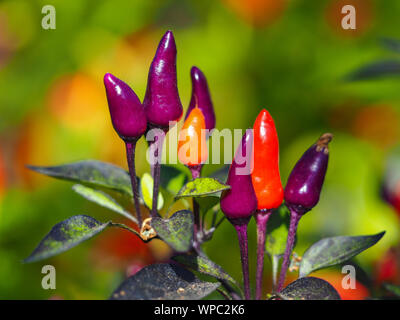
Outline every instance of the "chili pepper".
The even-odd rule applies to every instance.
[[[279,144],[278,137],[273,119],[267,110],[263,109],[259,114],[255,121],[253,128],[254,132],[254,168],[252,174],[252,181],[257,199],[258,205],[258,209],[255,214],[257,226],[257,260],[256,283],[256,299],[260,300],[262,292],[262,279],[265,249],[265,238],[268,219],[272,213],[272,209],[279,207],[283,200],[283,190],[280,177],[279,168]]]
[[[142,221],[139,200],[139,195],[136,176],[135,163],[135,155],[136,141],[145,133],[147,126],[147,121],[144,109],[139,99],[131,88],[125,83],[111,74],[107,73],[104,77],[104,81],[111,118],[114,128],[119,135],[124,140],[126,147],[127,159],[131,181],[131,183],[134,199],[135,208],[139,225],[141,225]]]
[[[147,120],[149,124],[149,129],[154,128],[160,128],[165,131],[168,131],[170,122],[177,121],[181,118],[183,111],[182,105],[180,100],[177,86],[176,63],[176,58],[177,52],[174,37],[171,31],[167,31],[164,35],[160,42],[153,60],[150,67],[148,77],[147,87],[143,103],[146,112]],[[161,159],[162,149],[164,141],[164,137],[160,137],[149,144],[151,148],[154,143],[157,143],[158,147],[154,153],[154,157],[151,164],[151,171],[154,183],[153,188],[153,203],[151,213],[152,218],[157,216],[157,203],[161,171]]]
[[[197,108],[192,109],[185,121],[183,126],[179,134],[178,149],[178,157],[181,163],[182,163],[188,167],[192,174],[192,178],[197,180],[200,176],[203,163],[207,160],[208,154],[207,144],[206,140],[205,121],[204,115],[200,109],[196,107]],[[202,223],[200,218],[199,205],[193,197],[194,232],[193,246],[197,253],[202,255],[202,251],[200,246],[202,235]]]
[[[191,70],[192,89],[192,93],[190,103],[186,115],[185,119],[189,116],[190,112],[197,106],[202,112],[204,116],[206,125],[206,129],[210,131],[215,128],[216,119],[212,101],[211,98],[206,78],[202,71],[198,67],[193,66]]]
[[[252,183],[251,175],[253,140],[253,134],[251,129],[248,129],[242,139],[229,170],[228,177],[226,182],[231,188],[223,192],[221,196],[221,209],[229,220],[245,219],[249,219],[257,208],[257,200]]]
[[[318,141],[307,150],[296,164],[289,177],[285,188],[284,195],[285,201],[288,207],[294,209],[298,214],[303,214],[310,210],[318,203],[328,164],[329,152],[328,145],[334,136],[329,133],[325,133],[320,137]]]
[[[200,165],[207,160],[208,153],[206,140],[205,123],[205,119],[203,114],[200,108],[193,108],[189,115],[185,121],[183,126],[179,134],[178,151],[178,157],[180,162],[190,167]]]
[[[235,228],[238,236],[239,243],[241,254],[241,259],[244,282],[245,294],[246,299],[250,299],[250,288],[248,260],[247,231],[247,226],[251,216],[257,208],[257,200],[252,183],[251,177],[253,146],[253,137],[252,130],[247,130],[242,139],[229,170],[228,177],[226,182],[231,188],[223,192],[221,196],[220,206],[222,211]],[[243,157],[243,150],[245,154]]]
[[[113,126],[116,131],[124,141],[138,139],[145,133],[147,126],[146,114],[142,105],[139,99],[135,93],[126,83],[109,73],[104,76],[104,81],[109,108]]]
[[[148,121],[153,127],[168,127],[170,121],[177,121],[181,118],[183,111],[182,105],[180,100],[177,86],[176,63],[176,58],[177,52],[174,37],[172,31],[167,31],[160,42],[154,58],[151,64],[148,77],[147,87],[143,104],[145,108]]]
[[[266,109],[261,111],[256,120],[253,127],[254,133],[254,168],[252,174],[252,181],[257,198],[259,210],[270,209],[276,208],[280,206],[283,200],[283,190],[280,177],[279,168],[279,143],[274,121]]]
[[[307,150],[296,164],[289,177],[284,193],[284,197],[286,204],[290,211],[290,222],[286,247],[277,288],[277,293],[282,290],[290,260],[290,256],[292,251],[298,224],[301,217],[318,203],[327,168],[329,156],[328,144],[332,140],[333,135],[329,133],[325,133]]]

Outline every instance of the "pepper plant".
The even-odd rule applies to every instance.
[[[297,226],[301,217],[317,205],[328,166],[330,134],[324,134],[308,149],[295,166],[283,190],[279,170],[279,149],[278,136],[272,116],[264,108],[259,114],[252,129],[247,129],[238,147],[231,165],[208,176],[201,174],[208,156],[207,141],[216,122],[213,104],[205,75],[196,67],[191,68],[192,94],[183,126],[179,132],[178,159],[187,168],[161,164],[161,155],[165,134],[184,114],[178,91],[176,72],[176,45],[172,32],[168,31],[162,38],[150,67],[147,88],[143,103],[126,83],[109,73],[103,77],[111,119],[114,129],[126,146],[126,155],[129,171],[111,164],[95,160],[89,160],[51,167],[27,166],[32,170],[56,178],[74,182],[73,190],[88,200],[130,219],[134,227],[110,221],[101,222],[88,215],[77,215],[56,224],[24,261],[30,263],[40,261],[64,252],[109,228],[121,228],[145,242],[160,239],[171,247],[173,254],[168,262],[148,265],[119,285],[110,295],[110,299],[200,299],[217,290],[223,299],[341,299],[332,285],[321,279],[309,276],[311,272],[345,262],[379,241],[385,232],[366,236],[342,236],[322,239],[307,249],[298,265],[299,278],[285,287],[284,282],[294,246]],[[243,282],[233,278],[219,265],[208,257],[203,248],[204,243],[212,240],[213,234],[225,219],[232,224],[238,236],[243,274]],[[137,140],[155,129],[162,133],[148,142],[151,156],[151,175],[145,173],[141,178],[137,176],[135,166],[135,149]],[[257,226],[257,260],[255,297],[251,288],[249,258],[247,234],[249,222],[254,216]],[[274,288],[268,295],[262,290],[264,255],[268,255],[272,264]],[[171,203],[179,200],[187,208],[173,213],[164,208],[164,197]],[[115,194],[130,199],[134,209],[125,207],[116,200]],[[279,264],[283,260],[278,281]],[[292,259],[292,264],[300,259]]]

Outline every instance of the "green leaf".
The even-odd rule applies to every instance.
[[[326,281],[319,278],[313,277],[304,277],[306,278],[301,278],[291,283],[285,288],[281,291],[280,296],[285,299],[292,300],[341,300],[340,296],[334,287]]]
[[[154,264],[145,267],[133,276],[124,281],[114,292],[111,297],[112,300],[198,300],[204,298],[219,287],[220,283],[207,282],[199,280],[193,273],[179,266],[171,264]]]
[[[129,174],[123,169],[117,166],[107,163],[95,160],[86,160],[58,166],[43,167],[35,166],[26,166],[31,170],[59,179],[71,181],[91,186],[106,188],[132,196],[131,184]]]
[[[362,236],[341,236],[323,239],[315,243],[304,253],[300,266],[299,273],[300,277],[304,277],[314,271],[324,268],[342,263],[357,255],[363,251],[377,243],[383,236],[385,232],[374,235]]]
[[[119,204],[109,195],[101,191],[78,184],[72,187],[73,190],[88,200],[98,204],[102,206],[118,213],[134,222],[138,225],[138,222],[135,217],[134,217]]]
[[[193,215],[190,211],[186,210],[182,210],[174,213],[170,218],[166,219],[159,217],[154,217],[151,221],[151,225],[154,229],[159,237],[163,240],[175,250],[178,252],[186,252],[191,249],[193,237]]]
[[[235,280],[220,266],[215,263],[206,257],[190,254],[185,255],[178,255],[173,257],[172,259],[190,268],[199,272],[213,277],[218,279],[225,280],[229,281],[236,284]]]
[[[278,256],[282,256],[285,251],[288,233],[290,220],[290,216],[286,206],[282,206],[274,211],[271,215],[267,223],[266,246],[266,253],[268,253],[270,257]]]
[[[201,197],[210,195],[226,190],[230,188],[230,186],[221,183],[217,180],[213,178],[200,178],[187,182],[178,193],[176,198],[187,197]]]
[[[149,209],[152,209],[153,191],[153,179],[149,173],[144,173],[141,179],[140,184],[140,193],[143,200],[146,205]],[[164,199],[160,191],[158,195],[157,206],[157,210],[161,210],[164,204]]]
[[[83,215],[76,215],[55,225],[39,244],[29,257],[24,260],[25,263],[31,263],[51,257],[66,251],[74,247],[84,241],[98,234],[111,224],[111,222],[102,223],[89,216]]]
[[[162,164],[161,167],[160,181],[160,185],[166,190],[170,192],[175,195],[182,187],[188,180],[188,173],[184,171],[180,167],[169,165]]]
[[[399,297],[400,297],[400,286],[395,285],[387,283],[383,284],[383,287],[390,292],[395,295]]]

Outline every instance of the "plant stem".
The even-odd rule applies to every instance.
[[[283,260],[279,279],[277,289],[276,291],[279,292],[283,289],[284,282],[286,277],[287,270],[289,266],[290,261],[290,257],[292,252],[296,234],[298,223],[301,217],[301,214],[298,214],[295,210],[291,209],[290,208],[291,215],[290,219],[290,223],[287,241],[286,247]]]
[[[151,216],[153,217],[157,217],[158,215],[157,209],[158,203],[158,198],[160,181],[161,167],[161,163],[162,149],[164,141],[164,135],[160,135],[162,136],[156,136],[154,141],[152,142],[150,146],[155,143],[158,143],[158,147],[156,149],[154,153],[154,159],[152,159],[153,162],[151,166],[151,173],[153,177],[153,194],[152,203]],[[160,139],[160,141],[157,140]]]
[[[267,224],[269,218],[273,210],[257,210],[255,214],[256,221],[257,225],[257,258],[256,281],[256,300],[260,300],[262,295],[262,291],[263,269],[264,265],[265,247],[266,234]]]
[[[136,174],[135,163],[135,158],[136,140],[132,141],[125,141],[126,147],[127,159],[133,194],[134,202],[139,228],[141,227],[142,223],[142,219],[139,200],[139,196],[137,180]]]
[[[249,273],[248,250],[248,244],[247,229],[248,223],[250,219],[234,219],[236,220],[230,219],[231,222],[235,228],[238,236],[240,250],[241,256],[242,270],[243,274],[244,284],[245,299],[250,301],[251,297],[250,286]]]
[[[281,258],[281,256],[275,255],[272,258],[272,276],[273,286],[273,290],[275,290],[277,283],[278,272],[279,262]]]
[[[200,255],[204,255],[201,248],[201,244],[203,237],[203,233],[202,222],[200,218],[200,211],[198,202],[194,199],[194,196],[192,200],[193,204],[194,226],[194,231],[193,246],[198,254]],[[202,164],[195,166],[188,166],[189,170],[190,170],[192,175],[192,179],[194,180],[200,177],[202,168]]]

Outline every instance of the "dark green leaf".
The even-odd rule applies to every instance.
[[[78,184],[72,187],[73,190],[88,200],[98,204],[102,206],[118,213],[131,220],[137,224],[138,223],[135,217],[134,217],[119,204],[109,195],[101,191]]]
[[[304,277],[306,278],[301,278],[291,283],[285,288],[281,291],[281,295],[284,299],[295,300],[341,300],[340,296],[334,287],[326,281],[319,278],[313,277]]]
[[[199,256],[197,255],[189,254],[187,255],[178,255],[173,257],[172,259],[188,267],[201,273],[206,274],[218,279],[230,281],[236,283],[234,279],[224,270],[218,265],[209,259],[205,257]]]
[[[314,271],[341,263],[346,261],[357,255],[363,251],[377,243],[383,236],[385,232],[378,233],[380,234],[365,236],[341,236],[323,239],[315,243],[304,253],[299,270],[300,277],[304,277]]]
[[[98,187],[106,188],[129,195],[132,195],[131,184],[129,174],[123,169],[114,165],[96,160],[86,160],[58,166],[43,167],[35,166],[28,166],[29,169],[55,178],[72,181],[83,184]]]
[[[290,220],[290,216],[286,206],[282,206],[274,211],[271,215],[267,223],[266,246],[266,251],[270,256],[270,257],[283,255],[285,251],[287,239]]]
[[[175,212],[170,218],[166,219],[159,217],[152,218],[151,225],[154,229],[159,237],[163,240],[175,250],[178,252],[186,252],[190,249],[192,245],[193,235],[193,215],[190,211],[186,210],[180,210],[182,211]]]
[[[208,196],[212,194],[218,193],[222,191],[230,188],[230,186],[221,183],[217,180],[213,178],[200,178],[193,180],[184,185],[175,198],[188,197],[197,197]]]
[[[384,286],[384,288],[393,294],[399,297],[400,297],[400,286],[394,285],[392,284],[386,283],[382,286]]]
[[[198,279],[194,274],[179,266],[171,264],[153,264],[142,269],[133,276],[124,281],[112,295],[110,299],[117,300],[198,300],[208,295],[219,287],[219,283],[205,282]]]
[[[349,80],[354,81],[359,80],[363,80],[372,79],[385,76],[400,76],[400,61],[394,60],[395,61],[389,60],[391,61],[380,61],[372,63],[361,68],[353,73],[349,76]]]
[[[76,215],[55,225],[39,244],[29,257],[23,261],[26,263],[34,262],[48,258],[66,251],[86,240],[91,238],[105,229],[112,222],[102,223],[89,216],[83,215]]]

